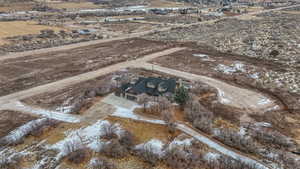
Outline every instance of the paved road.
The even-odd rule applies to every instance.
[[[197,80],[205,83],[218,89],[218,93],[219,101],[223,104],[243,109],[247,109],[251,111],[257,112],[266,111],[266,110],[280,108],[272,99],[259,93],[255,91],[250,90],[231,85],[220,80],[215,79],[208,77],[194,74],[177,70],[172,69],[156,65],[148,63],[145,63],[141,65],[136,65],[136,67],[141,67],[149,70],[153,70],[161,72],[191,80]]]
[[[3,105],[20,100],[46,92],[54,92],[64,88],[75,84],[93,79],[97,77],[111,73],[122,69],[130,67],[134,67],[135,65],[139,65],[143,63],[158,57],[170,54],[184,49],[186,48],[172,48],[163,51],[144,56],[144,57],[134,60],[126,62],[122,62],[117,64],[105,67],[95,71],[85,73],[54,82],[43,85],[29,89],[18,92],[8,95],[1,97],[0,98],[0,111],[4,107]]]
[[[224,19],[233,18],[238,18],[246,16],[250,16],[264,13],[286,9],[296,7],[300,7],[300,4],[296,5],[291,6],[272,9],[254,12],[244,14],[236,16],[232,16],[224,17],[220,19],[206,21],[202,22],[198,22],[190,24],[184,24],[186,25],[180,24],[173,24],[172,26],[164,27],[166,28],[161,28],[157,30],[153,30],[141,32],[130,34],[123,36],[110,39],[100,40],[96,40],[85,42],[78,43],[56,47],[47,48],[28,51],[23,52],[13,53],[6,55],[0,56],[0,61],[5,60],[11,58],[15,58],[27,56],[27,55],[40,54],[57,51],[72,49],[80,47],[88,46],[103,43],[109,42],[117,40],[121,40],[130,38],[139,37],[156,32],[161,32],[170,30],[176,28],[184,27],[188,27],[196,25],[211,23]]]

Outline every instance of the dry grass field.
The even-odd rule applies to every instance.
[[[91,2],[51,2],[47,4],[49,7],[59,9],[87,9],[99,8],[103,7],[100,5],[96,5]]]
[[[189,4],[187,3],[173,2],[165,0],[152,0],[148,3],[150,3],[149,6],[152,7],[179,7],[186,6]]]
[[[32,21],[12,21],[10,22],[0,22],[0,38],[4,38],[9,37],[22,35],[31,34],[37,34],[42,30],[47,29],[51,29],[55,31],[58,31],[62,29],[63,28],[55,27],[51,27],[42,25],[38,25],[36,22]]]
[[[58,31],[63,29],[64,28],[46,26],[42,25],[38,25],[36,22],[32,21],[11,21],[9,22],[0,22],[0,45],[2,45],[6,43],[9,43],[4,39],[6,38],[16,36],[18,36],[30,34],[36,34],[40,33],[41,30],[47,29],[51,29],[57,32]]]
[[[27,11],[31,10],[34,6],[34,3],[28,2],[24,3],[26,2],[23,3],[22,2],[18,3],[6,4],[1,3],[3,4],[0,4],[0,12],[4,12],[17,11]]]

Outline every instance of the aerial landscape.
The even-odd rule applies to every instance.
[[[0,169],[300,169],[300,0],[0,0]]]

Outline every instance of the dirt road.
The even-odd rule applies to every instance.
[[[231,85],[219,80],[204,76],[194,74],[177,70],[172,69],[148,63],[144,63],[143,65],[138,65],[135,67],[141,67],[149,70],[153,70],[169,74],[191,80],[197,80],[205,83],[218,89],[218,93],[219,101],[223,104],[235,107],[242,109],[247,109],[254,112],[259,112],[263,111],[263,112],[267,110],[280,108],[273,100],[257,92]]]
[[[1,97],[0,98],[0,111],[2,106],[6,104],[11,102],[15,102],[16,100],[20,100],[36,95],[46,92],[52,92],[57,91],[66,87],[72,85],[89,80],[107,74],[117,71],[124,68],[133,67],[136,65],[140,65],[145,62],[161,56],[167,55],[184,49],[186,48],[172,48],[166,50],[148,55],[145,56],[139,59],[126,62],[122,62],[114,65],[105,67],[95,71],[85,73],[75,76],[44,85],[43,85],[26,90],[25,90],[8,95]]]

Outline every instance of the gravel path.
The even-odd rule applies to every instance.
[[[177,70],[172,69],[148,63],[144,63],[143,65],[137,65],[137,67],[141,67],[149,70],[153,70],[173,75],[179,77],[191,80],[203,82],[218,89],[218,93],[219,101],[223,104],[228,105],[242,109],[246,109],[250,111],[259,112],[264,112],[271,109],[279,109],[280,107],[276,104],[274,100],[255,91],[250,90],[231,85],[220,80],[215,79],[208,77],[194,74]]]

